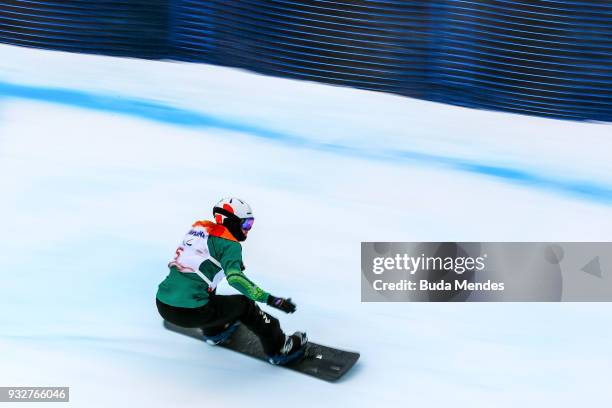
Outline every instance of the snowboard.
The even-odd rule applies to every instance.
[[[360,357],[360,353],[341,350],[308,341],[303,357],[284,365],[280,366],[294,371],[309,375],[328,382],[333,382],[339,379],[352,368]],[[267,362],[267,357],[264,352],[260,342],[256,335],[240,323],[237,329],[226,342],[217,346],[238,352],[251,357]],[[168,330],[188,336],[204,342],[201,330],[197,328],[184,328],[165,321],[163,326]]]

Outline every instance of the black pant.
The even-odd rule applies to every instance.
[[[204,334],[210,336],[218,334],[237,321],[241,322],[259,337],[265,353],[269,355],[278,354],[285,341],[285,336],[277,319],[261,310],[256,303],[245,296],[241,295],[226,296],[213,294],[205,306],[194,308],[186,308],[170,306],[156,299],[157,307],[160,314],[164,319],[178,326],[192,328],[198,327],[203,329]]]

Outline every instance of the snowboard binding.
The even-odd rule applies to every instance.
[[[287,337],[285,343],[278,354],[274,356],[269,356],[268,362],[274,365],[285,365],[291,362],[296,361],[304,356],[308,343],[308,341],[306,333],[300,332],[296,332],[292,335]]]
[[[223,343],[227,341],[237,329],[240,323],[241,322],[235,322],[230,325],[224,330],[220,333],[211,336],[203,334],[204,341],[208,344],[212,346],[218,345]]]

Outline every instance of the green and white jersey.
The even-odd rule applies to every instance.
[[[267,302],[269,294],[261,289],[245,276],[241,245],[227,230],[224,226],[208,221],[197,221],[190,229],[177,249],[175,258],[169,263],[170,273],[159,285],[157,293],[157,299],[166,304],[177,307],[193,308],[205,305],[209,299],[209,291],[214,290],[220,281],[225,277],[230,285],[246,296],[255,301],[262,302]]]

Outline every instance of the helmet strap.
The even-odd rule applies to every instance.
[[[246,236],[241,227],[241,222],[240,218],[233,213],[223,208],[219,207],[213,207],[213,214],[215,218],[216,223],[225,226],[232,235],[239,241],[246,241]],[[223,220],[223,215],[225,217]]]

